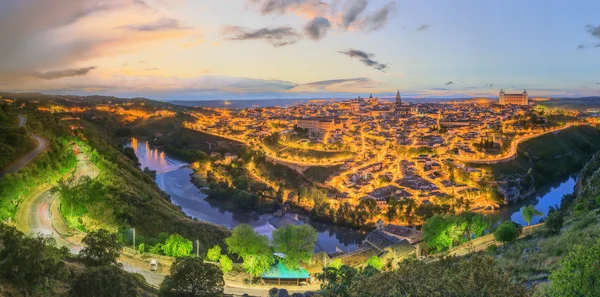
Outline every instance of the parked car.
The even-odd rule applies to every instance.
[[[155,259],[151,259],[150,262],[149,267],[151,271],[156,271],[158,268],[158,260]]]

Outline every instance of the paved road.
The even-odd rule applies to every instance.
[[[6,174],[13,174],[24,167],[37,157],[37,156],[47,148],[49,144],[48,140],[45,139],[37,135],[31,134],[37,143],[37,147],[35,149],[19,160],[6,166],[0,173],[0,177]],[[22,116],[19,116],[19,127],[24,127],[26,124],[26,118]]]
[[[571,124],[536,134],[525,135],[521,136],[513,141],[509,150],[508,153],[502,155],[496,156],[490,156],[483,158],[477,158],[459,157],[455,159],[458,161],[467,163],[482,164],[494,164],[498,163],[507,162],[513,160],[517,157],[519,144],[546,134],[555,133],[567,129],[571,127],[580,126],[588,126],[591,124],[585,123],[574,123],[576,124]]]
[[[50,192],[50,188],[45,188],[35,192],[21,204],[17,212],[16,221],[17,228],[23,232],[37,234],[42,234],[52,236],[56,241],[58,246],[66,246],[72,254],[77,254],[82,250],[82,245],[81,241],[86,234],[76,230],[69,229],[59,211],[59,205],[57,197]],[[134,273],[138,273],[144,276],[146,282],[155,287],[159,287],[166,275],[149,270],[148,263],[136,257],[135,259],[123,253],[117,261],[123,265],[123,270]],[[93,178],[99,174],[98,168],[94,165],[81,153],[78,157],[78,163],[74,174],[76,178],[83,176],[89,176]],[[239,294],[248,293],[252,296],[268,296],[268,288],[264,287],[251,287],[247,288],[234,286],[226,284],[224,291],[228,294]]]
[[[59,204],[56,196],[50,192],[50,188],[45,188],[35,192],[27,199],[22,204],[19,208],[16,218],[16,224],[18,229],[27,233],[48,235],[53,237],[56,241],[58,246],[66,246],[72,254],[77,254],[82,250],[82,245],[81,241],[85,235],[84,233],[74,230],[68,228],[59,212]],[[135,272],[144,276],[147,282],[155,286],[159,286],[164,279],[164,275],[150,271],[146,265],[141,265],[135,266],[128,263],[123,263],[123,269],[129,272]],[[99,173],[97,167],[92,164],[81,153],[78,157],[78,164],[74,174],[76,178],[84,176],[96,177]]]

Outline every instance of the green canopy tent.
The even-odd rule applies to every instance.
[[[299,284],[301,280],[306,281],[308,284],[310,280],[310,274],[305,269],[301,267],[295,270],[291,270],[283,265],[281,262],[277,261],[277,263],[269,270],[267,272],[263,273],[261,277],[265,282],[269,281],[273,281],[277,280],[277,284],[281,286],[282,280],[284,283],[300,285]]]

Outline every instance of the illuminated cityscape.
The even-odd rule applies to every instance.
[[[559,297],[600,296],[600,127],[600,22],[598,1],[563,1],[255,0],[2,0],[0,12],[0,296],[100,297],[391,297],[402,296]]]

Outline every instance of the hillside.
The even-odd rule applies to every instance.
[[[35,142],[27,135],[27,131],[25,127],[18,127],[19,119],[16,114],[13,113],[9,105],[0,103],[0,153],[0,170],[35,147]]]
[[[78,192],[80,197],[61,210],[72,227],[85,231],[106,228],[126,235],[132,227],[136,227],[137,237],[145,237],[151,242],[158,238],[161,233],[178,233],[191,240],[199,240],[201,253],[216,244],[223,244],[223,239],[229,235],[229,231],[222,227],[190,219],[178,208],[170,203],[168,195],[159,189],[152,178],[138,168],[137,161],[127,155],[116,137],[114,128],[118,127],[117,123],[110,123],[111,118],[100,118],[94,122],[87,122],[83,116],[81,120],[63,120],[68,116],[64,114],[43,112],[28,104],[17,112],[28,117],[27,127],[33,132],[49,140],[50,144],[47,150],[17,174],[9,175],[0,179],[0,220],[11,222],[15,220],[16,210],[26,197],[42,187],[54,186],[60,179],[69,188],[81,188]],[[69,184],[70,171],[75,167],[76,161],[73,151],[74,144],[78,145],[81,149],[100,170],[100,175],[94,180],[79,184]],[[16,110],[9,110],[12,115],[16,119]],[[139,243],[145,241],[140,238]]]
[[[530,169],[533,177],[536,188],[545,185],[552,184],[578,172],[587,161],[591,159],[595,152],[600,151],[600,130],[596,128],[588,126],[579,126],[566,129],[557,133],[551,133],[543,135],[520,144],[518,150],[519,156],[513,161],[489,165],[472,166],[486,168],[492,172],[496,178],[516,176],[522,176],[528,173]]]
[[[600,152],[597,152],[581,171],[574,194],[564,196],[560,208],[552,217],[564,217],[564,225],[556,236],[550,230],[550,226],[536,229],[537,231],[521,240],[491,253],[495,255],[504,269],[512,272],[511,278],[524,280],[531,284],[542,283],[537,290],[551,296],[597,296],[598,291],[590,295],[587,286],[587,282],[593,282],[600,278],[600,271],[592,267],[598,263],[588,259],[597,259],[598,255],[600,232]],[[573,294],[555,293],[560,289],[564,288],[564,283],[562,278],[566,275],[571,279],[585,277],[585,281],[576,285],[580,288],[574,290]],[[581,294],[577,292],[586,292],[589,294]]]
[[[201,245],[201,252],[216,244],[220,244],[229,233],[225,228],[187,218],[181,210],[170,203],[169,197],[157,187],[152,178],[140,170],[137,165],[137,160],[133,160],[124,154],[124,150],[115,144],[114,140],[109,137],[102,128],[88,122],[82,122],[82,134],[89,145],[99,156],[95,162],[101,171],[98,181],[105,189],[104,194],[106,206],[112,209],[114,219],[122,230],[131,227],[135,227],[139,234],[151,238],[156,238],[160,232],[178,233],[192,240],[199,240]],[[96,209],[92,201],[86,206],[89,210]],[[104,216],[101,212],[97,216]]]

